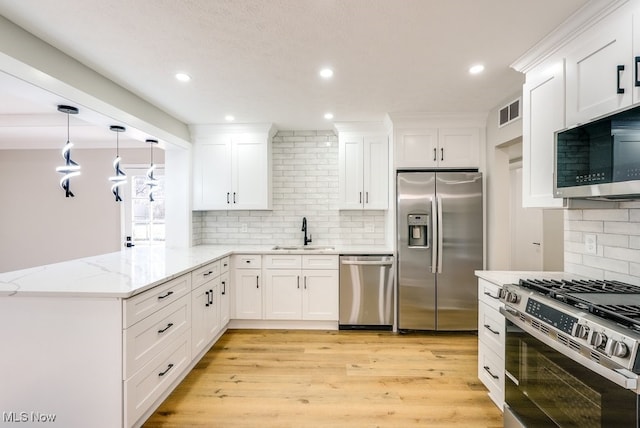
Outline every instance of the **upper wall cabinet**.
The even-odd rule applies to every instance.
[[[193,173],[193,210],[254,210],[271,209],[271,142],[274,132],[270,125],[242,126],[203,125],[194,127]]]
[[[522,203],[524,207],[562,207],[564,201],[553,197],[554,157],[554,132],[564,127],[564,101],[565,97],[564,84],[564,63],[560,60],[550,65],[545,65],[541,67],[544,71],[538,75],[528,74],[526,83],[523,88],[523,184]]]
[[[478,168],[479,164],[480,142],[480,133],[479,128],[429,128],[401,129],[395,131],[395,164],[397,168]]]
[[[388,137],[384,131],[376,129],[372,131],[363,127],[363,131],[357,131],[350,127],[348,131],[340,131],[340,125],[336,124],[339,136],[339,209],[347,210],[351,209],[384,210],[388,208],[389,166],[389,152]]]
[[[388,138],[385,134],[376,136],[355,134],[340,134],[339,139],[339,209],[358,209],[383,210],[388,208],[388,166],[389,162],[388,149]]]
[[[635,85],[640,85],[637,67],[640,57],[633,57],[640,54],[640,46],[635,47],[637,51],[634,56],[634,47],[632,41],[633,32],[640,29],[633,29],[632,15],[625,11],[620,11],[604,19],[598,25],[587,30],[569,49],[573,49],[566,55],[566,117],[568,126],[589,122],[601,116],[630,105],[638,100],[634,99]]]

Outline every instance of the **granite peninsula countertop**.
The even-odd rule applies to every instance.
[[[159,246],[130,248],[117,252],[24,269],[0,274],[0,297],[17,296],[127,298],[207,264],[217,259],[234,254],[393,254],[393,249],[383,246],[336,246],[331,250],[322,249],[314,250],[273,250],[274,245],[203,245],[187,248],[167,248]]]

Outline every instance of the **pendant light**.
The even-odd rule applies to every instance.
[[[158,141],[153,139],[147,139],[146,142],[150,144],[150,166],[146,173],[147,179],[145,182],[145,185],[149,186],[149,201],[154,203],[153,193],[155,188],[158,184],[158,180],[154,178],[154,174],[155,166],[153,162],[153,148],[154,144],[158,144]]]
[[[116,132],[116,157],[113,162],[113,167],[115,171],[115,176],[109,177],[109,181],[113,182],[111,190],[115,197],[115,202],[121,202],[122,200],[120,196],[119,188],[126,183],[126,175],[120,168],[120,163],[121,159],[119,155],[119,133],[124,132],[126,129],[122,126],[112,125],[114,126],[110,126],[110,130]]]
[[[67,114],[67,141],[62,150],[62,156],[65,161],[65,166],[56,167],[56,172],[63,174],[62,178],[60,180],[60,186],[65,192],[65,197],[74,197],[74,195],[70,189],[70,178],[81,175],[80,165],[71,159],[71,149],[74,145],[70,142],[69,133],[69,127],[70,129],[69,120],[70,114],[78,114],[78,110],[76,107],[64,105],[58,105],[57,107],[58,111]]]

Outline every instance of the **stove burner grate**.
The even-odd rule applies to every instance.
[[[593,314],[599,317],[610,320],[626,327],[640,330],[640,305],[626,304],[603,304],[601,299],[594,298],[593,296],[604,295],[614,296],[629,295],[640,296],[640,287],[634,285],[616,281],[590,280],[559,280],[537,279],[521,279],[518,285],[532,290]],[[630,297],[625,299],[634,300]]]

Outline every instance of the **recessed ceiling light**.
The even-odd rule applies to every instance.
[[[191,80],[191,78],[188,74],[180,72],[175,74],[176,79],[182,82],[187,82]]]
[[[334,115],[332,113],[328,112],[324,114],[324,118],[328,120],[329,120],[333,119]]]
[[[334,73],[332,69],[328,68],[323,68],[325,69],[320,70],[320,76],[325,79],[328,79],[332,77]]]
[[[469,73],[472,74],[478,74],[484,71],[485,67],[481,64],[478,64],[471,67],[470,66]]]
[[[236,118],[232,115],[226,115],[225,118],[226,121],[234,121],[235,119]]]

